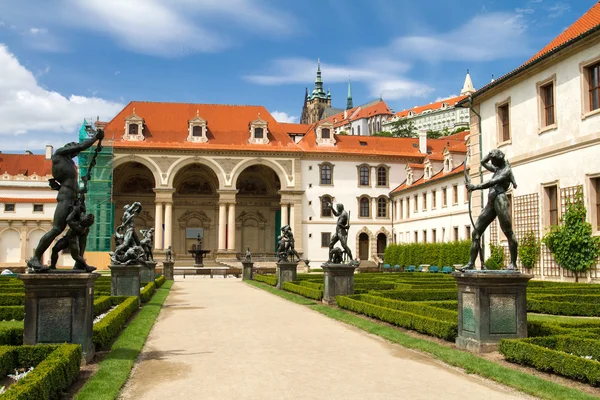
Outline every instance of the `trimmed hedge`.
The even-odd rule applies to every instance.
[[[10,293],[6,294],[4,293],[0,293],[0,306],[9,306],[24,305],[24,300],[25,296],[24,292],[20,293]]]
[[[352,297],[357,300],[382,307],[404,311],[428,317],[445,321],[454,322],[458,322],[458,313],[455,309],[454,311],[433,307],[429,305],[418,302],[403,301],[390,299],[385,298],[368,294],[361,295]]]
[[[12,385],[4,394],[0,395],[1,400],[37,400],[58,399],[73,383],[79,373],[82,354],[80,345],[69,344],[58,345],[51,345],[23,346],[4,348],[2,352],[2,368],[6,368],[8,364],[7,355],[12,353],[13,367],[34,367],[33,371],[24,378]]]
[[[384,262],[391,265],[399,265],[405,267],[411,265],[417,266],[423,264],[443,266],[451,266],[455,264],[466,264],[469,260],[471,240],[466,240],[462,241],[450,242],[393,244],[387,246],[384,253]]]
[[[305,286],[312,289],[321,290],[321,292],[324,288],[324,284],[323,283],[319,283],[307,281],[295,281],[294,283],[301,286]]]
[[[581,303],[550,301],[535,297],[527,299],[527,308],[528,312],[532,312],[557,315],[578,316],[600,316],[600,304],[595,304],[587,303],[582,299]]]
[[[374,295],[397,300],[410,301],[424,301],[447,300],[458,300],[458,292],[456,289],[432,290],[425,290],[415,289],[413,290],[397,290],[373,292]]]
[[[140,299],[142,303],[145,303],[149,301],[152,297],[156,288],[156,286],[155,282],[149,282],[140,292]]]
[[[25,310],[24,306],[0,306],[0,320],[4,321],[4,320],[8,321],[15,320],[24,320],[24,310]]]
[[[165,279],[164,275],[162,275],[155,279],[155,281],[156,287],[159,288],[163,285],[166,279]]]
[[[95,317],[109,310],[113,304],[110,296],[103,296],[96,298],[94,301],[94,317]]]
[[[254,274],[253,279],[256,281],[264,283],[272,286],[276,286],[277,284],[277,275],[258,274]]]
[[[458,322],[453,322],[443,321],[432,318],[403,311],[387,308],[357,300],[352,296],[337,296],[336,301],[338,306],[345,309],[379,319],[386,322],[422,333],[441,338],[450,341],[454,341],[457,335],[458,327]]]
[[[586,338],[565,336],[552,336],[539,338],[521,339],[504,339],[500,341],[499,350],[509,361],[530,366],[542,371],[551,372],[571,378],[589,383],[595,386],[600,386],[600,362],[596,361],[600,355],[600,341]],[[583,357],[592,356],[592,360]]]
[[[120,332],[129,319],[139,308],[137,296],[132,296],[130,297],[126,297],[126,299],[102,319],[93,326],[93,335],[92,339],[96,347],[106,347]]]
[[[283,290],[295,293],[305,297],[317,300],[321,300],[323,296],[323,291],[321,290],[297,284],[293,282],[284,282],[282,286]]]

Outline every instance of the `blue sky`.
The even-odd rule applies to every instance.
[[[334,106],[345,107],[348,76],[352,79],[354,105],[364,103],[381,96],[396,111],[459,94],[468,68],[476,89],[489,82],[492,74],[499,76],[515,68],[567,27],[592,6],[596,0],[496,0],[490,1],[308,0],[0,0],[0,151],[42,150],[45,144],[59,145],[74,139],[83,117],[110,119],[130,100],[263,105],[280,120],[297,121],[300,114],[305,87],[313,88],[317,58],[320,58],[325,87],[331,88]]]

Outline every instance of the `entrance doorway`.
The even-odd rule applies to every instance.
[[[359,259],[362,260],[368,260],[369,258],[369,238],[368,234],[363,232],[359,236]]]
[[[379,233],[377,236],[377,254],[381,256],[384,252],[387,245],[387,237],[388,236],[383,233]]]

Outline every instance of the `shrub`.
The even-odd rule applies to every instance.
[[[585,303],[583,296],[579,296],[582,297],[581,302],[551,301],[541,298],[536,297],[527,299],[527,311],[531,312],[556,315],[579,316],[600,316],[600,304]]]
[[[9,345],[13,346],[18,345],[23,345],[23,337],[24,329],[21,325],[21,327],[0,327],[0,345]]]
[[[573,201],[568,201],[566,205],[566,212],[561,218],[561,224],[557,226],[552,227],[551,231],[544,236],[542,241],[552,253],[557,263],[563,268],[575,273],[576,282],[578,281],[579,273],[587,271],[594,263],[600,254],[600,237],[592,236],[592,225],[585,220],[586,216],[586,210],[583,198],[582,188],[578,188]]]
[[[379,306],[356,300],[355,296],[337,296],[336,301],[338,306],[343,308],[388,322],[404,328],[413,330],[450,341],[453,341],[457,335],[458,326],[457,322],[453,322],[443,321],[432,318],[403,311]]]
[[[504,265],[504,253],[503,249],[501,245],[496,245],[490,242],[490,247],[491,253],[490,257],[484,263],[487,269],[494,270],[501,270]]]
[[[152,297],[156,288],[156,284],[153,282],[149,282],[140,292],[140,300],[143,304],[144,303],[148,302]]]
[[[156,287],[159,288],[163,285],[166,279],[165,279],[164,275],[162,275],[155,279],[155,281]]]
[[[321,300],[323,296],[323,290],[316,289],[301,285],[291,282],[284,282],[282,286],[283,290],[295,293],[305,297],[317,300]]]
[[[446,300],[458,300],[458,292],[456,289],[436,290],[416,290],[395,290],[375,292],[373,294],[377,296],[406,301],[423,301]]]
[[[8,321],[13,320],[24,320],[24,306],[0,306],[0,320],[4,320]]]
[[[470,240],[436,243],[418,243],[392,244],[386,247],[384,255],[385,263],[392,265],[400,265],[405,267],[409,265],[417,265],[425,264],[443,266],[451,266],[455,264],[464,264],[469,260],[470,248],[471,244]]]
[[[424,304],[420,302],[409,302],[384,298],[367,294],[356,297],[357,300],[387,308],[400,310],[444,321],[457,322],[458,318],[458,313],[456,309],[451,311],[446,309],[433,307],[428,304]]]
[[[11,386],[0,398],[10,400],[43,400],[60,398],[61,394],[69,388],[79,374],[82,353],[80,345],[70,344],[64,344],[59,346],[53,345],[23,346],[14,349],[15,357],[15,365],[23,367],[34,366],[34,370],[25,377]],[[31,363],[44,354],[48,355],[37,363]]]
[[[590,383],[596,386],[600,386],[600,362],[596,361],[600,353],[600,341],[578,337],[574,338],[567,336],[552,336],[550,337],[523,339],[504,339],[500,341],[499,350],[509,361],[531,366],[541,371],[552,372],[574,379]],[[586,359],[585,356],[591,356],[596,359]]]
[[[11,293],[7,294],[1,293],[0,296],[0,306],[7,306],[24,305],[24,300],[25,296],[24,292],[22,293]]]
[[[268,285],[275,286],[277,285],[277,277],[276,275],[256,274],[255,274],[253,278],[256,281],[268,284]]]
[[[306,281],[293,282],[301,286],[305,286],[314,289],[323,291],[322,290],[324,289],[324,285],[325,284],[321,283]]]
[[[117,336],[129,319],[139,308],[137,296],[126,297],[124,301],[93,326],[93,335],[92,339],[95,345],[100,348],[106,346]]]
[[[538,261],[540,252],[540,242],[533,231],[528,231],[521,240],[518,247],[518,255],[521,262],[524,267],[528,269],[532,269]]]
[[[111,297],[109,296],[99,296],[101,297],[97,297],[94,301],[94,315],[95,317],[101,314],[102,314],[110,309],[112,305]]]

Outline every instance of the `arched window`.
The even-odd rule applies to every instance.
[[[131,135],[138,135],[138,125],[136,124],[129,124],[129,130],[128,134]]]
[[[360,185],[363,186],[369,186],[370,184],[370,168],[367,166],[361,166],[360,169]]]
[[[328,164],[323,164],[321,165],[320,178],[320,184],[323,185],[332,185],[332,165]]]
[[[203,136],[203,127],[201,126],[196,125],[192,127],[192,136],[196,137],[200,137]]]
[[[378,199],[377,208],[377,217],[380,218],[387,218],[387,199],[382,197]]]
[[[332,200],[330,196],[323,196],[321,199],[321,217],[331,217],[332,215],[331,206]]]
[[[262,139],[264,134],[264,132],[263,128],[258,128],[258,127],[254,129],[254,138],[257,139]]]
[[[377,186],[388,186],[387,177],[387,168],[383,166],[379,166],[377,170]]]
[[[357,126],[357,135],[359,136],[361,135],[361,131],[360,126],[361,125]]]
[[[369,217],[370,215],[370,205],[369,198],[363,196],[360,200],[360,217]]]

